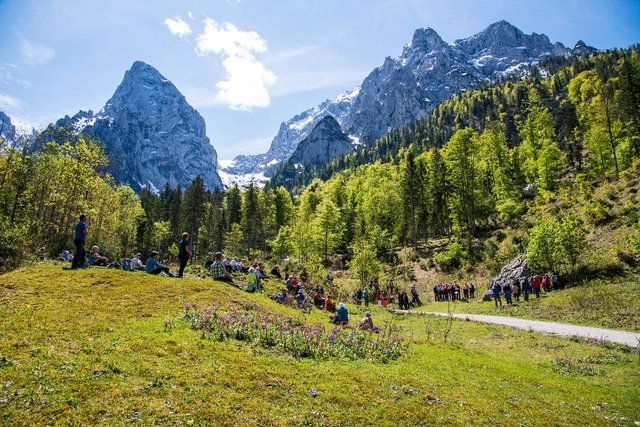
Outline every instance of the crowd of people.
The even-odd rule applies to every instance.
[[[539,299],[542,291],[546,293],[556,290],[562,289],[558,275],[554,272],[541,275],[533,274],[509,281],[502,284],[494,281],[490,285],[490,290],[494,300],[496,307],[503,305],[501,295],[503,296],[507,305],[512,305],[514,301],[519,302],[521,297],[527,302],[532,294]]]
[[[440,302],[449,301],[466,301],[475,298],[476,287],[474,283],[469,283],[465,282],[461,287],[457,282],[449,283],[444,283],[440,282],[433,287],[434,301]]]
[[[314,288],[307,283],[307,272],[303,270],[298,274],[282,273],[279,266],[275,265],[267,272],[266,266],[261,262],[249,263],[246,258],[226,257],[220,252],[214,253],[210,251],[203,261],[202,266],[209,271],[213,280],[226,283],[250,293],[264,292],[263,282],[272,278],[285,282],[280,293],[270,295],[270,298],[281,304],[306,309],[314,307],[336,314],[331,316],[331,321],[336,324],[349,324],[348,310],[343,303],[335,304],[331,292],[325,292],[325,287],[333,288],[333,276],[328,272],[324,280]],[[118,262],[110,262],[108,258],[100,254],[100,248],[96,245],[92,246],[88,256],[84,248],[88,234],[86,215],[80,215],[79,220],[74,227],[74,244],[76,248],[75,254],[65,249],[57,258],[72,263],[71,269],[87,268],[87,261],[89,266],[119,268],[130,271],[143,271],[153,275],[163,275],[169,277],[183,277],[186,266],[193,256],[189,233],[183,233],[178,248],[179,269],[177,273],[171,271],[170,265],[161,263],[158,251],[152,251],[147,258],[146,263],[142,263],[142,253],[136,253],[132,258],[124,260],[122,265]],[[489,300],[493,297],[496,306],[502,306],[502,296],[508,305],[520,301],[521,296],[527,302],[531,294],[539,298],[541,291],[548,292],[560,289],[560,282],[556,273],[535,275],[502,283],[492,282],[484,298]],[[390,279],[384,287],[375,279],[353,292],[353,304],[366,306],[375,301],[379,308],[387,308],[397,298],[398,308],[402,310],[418,307],[422,305],[416,285],[411,286],[409,292],[401,289]],[[441,282],[433,286],[433,298],[435,302],[456,301],[468,301],[476,297],[476,285],[471,282],[462,284]],[[370,312],[366,312],[365,316],[358,325],[359,329],[375,330]],[[242,286],[235,281],[234,275],[246,278],[246,285]]]

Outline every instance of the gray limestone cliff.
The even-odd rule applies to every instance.
[[[185,98],[172,83],[151,66],[138,60],[125,74],[124,78],[111,98],[96,115],[91,111],[81,111],[72,117],[67,116],[55,122],[57,127],[65,127],[78,134],[88,135],[101,141],[109,158],[108,172],[112,174],[117,182],[130,185],[137,190],[146,187],[159,190],[167,184],[171,186],[188,186],[197,175],[201,175],[208,189],[222,188],[222,183],[217,171],[217,155],[206,134],[205,122],[201,115],[187,103]]]
[[[353,146],[349,137],[342,131],[338,122],[333,116],[329,115],[321,119],[307,137],[300,142],[288,161],[294,164],[303,164],[307,163],[318,164],[324,164],[335,157],[349,153],[353,150]]]

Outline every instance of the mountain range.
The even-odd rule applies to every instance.
[[[477,86],[485,82],[508,76],[524,76],[532,65],[547,56],[560,56],[569,57],[593,53],[598,51],[579,40],[572,50],[558,42],[552,43],[546,35],[533,33],[528,35],[506,21],[498,21],[479,33],[451,44],[447,43],[431,28],[419,29],[415,31],[411,42],[404,46],[401,54],[395,58],[387,57],[382,65],[373,70],[359,86],[319,105],[305,111],[282,123],[267,152],[263,154],[237,156],[232,163],[223,169],[226,174],[244,175],[251,174],[269,176],[281,162],[286,161],[295,151],[299,143],[310,134],[318,122],[328,115],[333,116],[354,144],[368,144],[391,130],[425,117],[439,103],[457,93]]]
[[[499,21],[473,36],[447,44],[432,28],[418,29],[397,58],[388,57],[355,88],[305,111],[282,123],[267,153],[243,155],[221,165],[206,133],[205,121],[172,83],[151,66],[140,61],[134,63],[111,98],[99,112],[82,111],[57,121],[41,134],[39,144],[49,138],[60,143],[55,130],[64,127],[76,134],[89,136],[101,140],[109,159],[108,171],[120,183],[127,184],[138,190],[146,187],[156,191],[167,185],[185,187],[199,174],[209,189],[222,188],[232,182],[246,183],[248,179],[268,177],[284,161],[289,168],[308,163],[321,164],[338,155],[346,154],[358,145],[367,145],[392,130],[425,117],[439,103],[457,93],[503,77],[525,75],[533,64],[548,56],[578,56],[598,52],[580,40],[571,50],[558,42],[553,43],[543,34],[525,34],[506,21]],[[8,123],[2,134],[9,142],[29,132],[22,126],[17,128],[5,114],[0,111],[0,118]]]

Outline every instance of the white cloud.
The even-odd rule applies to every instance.
[[[194,17],[191,11],[188,12],[188,17],[192,20],[194,20]]]
[[[26,88],[31,88],[31,82],[24,80],[18,78],[13,75],[13,70],[19,70],[18,66],[14,64],[9,64],[0,62],[0,86],[5,86],[12,82],[17,83],[21,85]]]
[[[49,61],[55,57],[55,51],[49,47],[39,44],[32,43],[25,39],[22,40],[21,47],[21,53],[24,61],[28,64],[32,65],[39,64],[43,64]]]
[[[260,62],[256,58],[253,54],[267,52],[267,43],[255,31],[242,31],[232,24],[227,22],[221,25],[211,18],[206,18],[204,32],[197,37],[195,50],[200,55],[214,54],[221,55],[224,59],[222,64],[226,72],[226,79],[216,84],[218,91],[214,102],[226,105],[235,110],[249,110],[254,107],[267,107],[270,103],[270,97],[267,88],[275,82],[276,76]]]
[[[164,22],[167,27],[172,34],[180,37],[184,37],[188,35],[192,32],[190,25],[186,22],[179,16],[176,16],[175,19],[167,18]],[[191,12],[189,12],[189,16],[192,18]]]
[[[22,108],[23,102],[16,98],[8,95],[4,95],[0,94],[0,109],[8,111],[17,111]]]

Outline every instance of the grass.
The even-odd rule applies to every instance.
[[[182,425],[405,426],[428,425],[622,425],[640,420],[640,361],[632,349],[563,339],[472,322],[455,321],[445,344],[443,319],[393,315],[370,306],[376,324],[393,323],[411,343],[398,359],[385,363],[369,360],[295,358],[245,341],[205,339],[184,320],[184,302],[200,306],[215,304],[222,310],[245,310],[268,315],[287,317],[309,324],[320,322],[328,327],[328,314],[317,310],[306,316],[270,301],[265,295],[250,295],[223,284],[195,278],[179,280],[113,270],[63,271],[58,266],[42,265],[0,275],[0,425]],[[365,308],[349,306],[352,324],[361,318]]]
[[[541,298],[537,299],[532,295],[527,303],[521,295],[520,302],[507,307],[503,298],[503,307],[496,308],[494,302],[482,302],[480,297],[468,303],[462,303],[456,304],[455,311],[459,313],[484,314],[519,317],[528,319],[558,321],[566,323],[632,331],[636,332],[640,331],[640,285],[636,277],[630,276],[625,278],[606,280],[596,280],[568,289],[547,293],[541,292]],[[447,312],[447,302],[430,302],[419,309],[423,311],[430,311]],[[484,289],[477,293],[482,296]]]

